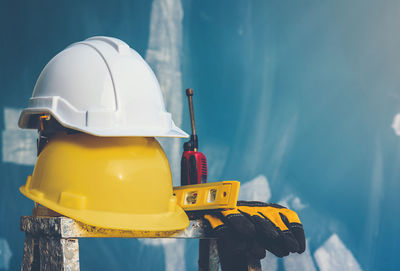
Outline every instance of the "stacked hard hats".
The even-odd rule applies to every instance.
[[[108,37],[94,37],[84,41],[72,44],[53,58],[44,68],[37,81],[29,106],[21,114],[18,125],[22,128],[39,129],[39,155],[32,175],[28,177],[25,185],[19,189],[25,196],[42,205],[59,213],[90,225],[107,228],[133,230],[168,231],[186,228],[189,222],[186,213],[178,206],[172,191],[172,182],[170,168],[166,155],[160,145],[154,137],[187,137],[187,134],[177,127],[172,120],[170,113],[166,112],[160,87],[152,70],[137,52],[120,40]]]

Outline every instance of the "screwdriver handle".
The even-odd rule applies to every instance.
[[[186,89],[186,94],[188,98],[189,106],[189,110],[191,123],[192,133],[189,141],[184,143],[184,151],[182,155],[181,164],[181,185],[198,184],[207,182],[207,162],[206,158],[204,154],[198,151],[198,137],[196,133],[194,116],[193,99],[194,92],[192,88]]]
[[[194,94],[194,92],[192,88],[188,88],[187,90],[186,88],[186,94],[188,98],[189,105],[190,117],[192,133],[193,136],[197,135],[196,134],[195,124],[194,115],[193,100],[192,98]]]

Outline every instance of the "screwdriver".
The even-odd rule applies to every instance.
[[[206,183],[207,181],[207,162],[206,158],[204,154],[198,151],[198,137],[196,133],[194,116],[193,101],[193,97],[194,91],[190,88],[186,89],[186,94],[188,98],[192,133],[189,141],[185,142],[183,146],[184,151],[183,152],[181,162],[181,186],[186,185]]]

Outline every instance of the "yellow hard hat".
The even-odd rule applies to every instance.
[[[173,195],[171,174],[168,160],[162,148],[155,138],[149,137],[99,137],[81,133],[75,134],[69,134],[62,132],[51,137],[39,156],[32,175],[28,176],[26,184],[20,188],[22,194],[42,205],[59,213],[87,224],[104,228],[145,231],[169,231],[187,228],[189,222],[187,215],[177,204],[176,199]]]

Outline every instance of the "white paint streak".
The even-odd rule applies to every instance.
[[[8,270],[11,257],[12,257],[12,253],[10,249],[9,245],[6,239],[2,238],[0,238],[0,270]]]
[[[142,243],[146,245],[155,246],[163,246],[164,250],[165,261],[166,271],[185,271],[185,244],[184,240],[181,240],[169,238],[163,238],[161,239],[137,239]]]
[[[247,157],[244,157],[243,161],[244,167],[248,169],[251,174],[255,174],[259,169],[265,161],[265,154],[262,150],[266,147],[266,132],[268,131],[269,119],[269,114],[271,97],[271,88],[273,73],[273,68],[266,64],[263,68],[265,75],[264,77],[272,80],[269,82],[264,82],[265,85],[258,95],[259,95],[258,102],[260,104],[253,104],[252,107],[254,106],[257,110],[252,116],[252,122],[251,136],[248,137],[248,141],[245,144],[247,145],[246,149],[246,153]]]
[[[396,135],[399,136],[400,136],[400,113],[399,113],[397,114],[396,114],[392,123],[392,127],[395,132]]]
[[[290,195],[283,197],[278,203],[278,204],[288,208],[290,209],[291,208],[290,203],[291,199],[292,201],[293,196],[291,193]]]
[[[278,258],[272,254],[267,251],[266,252],[266,256],[265,258],[261,260],[261,266],[263,271],[274,271],[278,270]]]
[[[267,202],[270,200],[271,196],[271,192],[267,178],[263,175],[258,176],[252,180],[247,182],[242,185],[241,186],[238,199],[240,200],[255,201],[260,201]]]
[[[278,203],[279,204],[288,208],[292,209],[296,211],[299,211],[307,207],[308,207],[308,205],[303,203],[300,198],[292,194],[291,194],[282,198]]]
[[[170,244],[166,244],[165,243],[164,248],[166,267],[166,271],[184,271],[185,269],[185,254],[184,256],[185,248],[185,244],[183,240],[179,240],[175,243]]]
[[[183,91],[182,87],[180,54],[182,45],[182,28],[183,10],[180,0],[154,0],[152,6],[149,43],[146,53],[146,59],[156,74],[163,92],[167,111],[171,112],[174,121],[177,126],[181,126],[182,122],[183,98]],[[174,183],[174,185],[179,185],[180,177],[180,159],[181,143],[180,139],[163,138],[159,139],[169,159]]]
[[[177,242],[176,241],[176,239],[170,238],[145,238],[143,239],[138,239],[139,241],[145,245],[156,246],[160,246],[169,244]]]
[[[314,256],[320,271],[360,271],[362,270],[360,266],[349,249],[347,248],[336,234],[333,234],[322,246],[315,251]]]
[[[165,103],[167,111],[171,112],[174,121],[177,126],[181,126],[182,122],[183,98],[183,91],[182,87],[180,54],[182,45],[182,28],[183,10],[180,0],[154,0],[152,6],[150,26],[150,35],[148,47],[145,58],[153,69],[157,77],[164,95]],[[185,270],[184,242],[171,239],[154,240],[144,239],[141,242],[151,245],[161,245],[164,247],[166,271],[171,271],[176,270],[181,271]],[[180,175],[181,141],[178,139],[164,138],[158,138],[169,159],[174,185],[179,185],[180,181]]]
[[[368,206],[368,211],[367,222],[365,225],[365,250],[364,252],[369,262],[368,264],[370,267],[373,263],[375,255],[375,247],[376,241],[379,235],[379,226],[381,221],[380,216],[381,218],[380,208],[381,210],[381,202],[383,197],[384,177],[382,152],[380,142],[378,138],[375,155],[375,159],[371,174],[370,191]]]
[[[307,205],[302,203],[301,199],[299,197],[295,197],[292,201],[292,206],[294,210],[301,210],[309,206]]]
[[[307,271],[316,271],[316,268],[312,258],[311,253],[309,249],[309,245],[307,243],[306,247],[306,251],[305,252],[301,254],[296,254],[298,253],[291,254],[283,259],[283,263],[285,268],[285,271],[294,271],[298,270]]]
[[[285,154],[289,151],[294,139],[296,129],[298,120],[298,115],[296,112],[291,118],[288,122],[289,123],[285,124],[286,128],[283,133],[281,137],[281,139],[276,146],[273,152],[272,156],[273,158],[271,162],[270,168],[273,168],[272,181],[277,179],[277,177],[281,168],[282,163],[284,160]]]
[[[3,111],[4,113],[4,117],[5,129],[2,133],[2,158],[3,162],[7,162],[25,165],[34,165],[36,160],[36,146],[37,132],[34,130],[24,130],[20,129],[17,125],[19,116],[21,112],[21,109],[9,108],[5,107]]]

